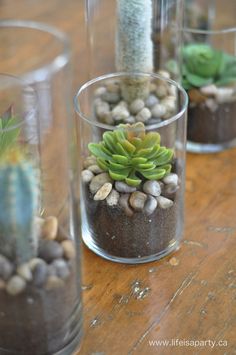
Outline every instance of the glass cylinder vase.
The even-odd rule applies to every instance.
[[[89,70],[90,78],[115,71],[132,72],[157,72],[161,70],[169,71],[173,79],[178,80],[180,79],[179,67],[181,56],[180,50],[182,41],[183,0],[112,0],[114,1],[106,0],[86,0],[86,16],[89,52]]]
[[[184,204],[185,158],[186,118],[187,96],[183,89],[174,82],[154,74],[134,74],[116,73],[97,78],[85,84],[79,91],[75,98],[75,108],[79,116],[82,167],[81,176],[81,194],[82,236],[85,243],[92,251],[105,258],[113,261],[127,263],[142,263],[159,259],[179,247],[183,229]],[[100,99],[101,87],[109,89],[115,85],[122,87],[132,83],[136,85],[141,82],[149,83],[149,96],[152,90],[157,90],[159,84],[168,86],[172,93],[172,107],[167,118],[162,120],[141,122],[139,117],[148,112],[148,107],[138,108],[136,104],[140,103],[140,99],[129,102],[121,89],[119,104],[110,106],[111,113],[119,125],[110,125],[101,122],[99,115],[105,102]],[[125,111],[129,116],[126,120],[122,120]],[[151,103],[146,102],[146,106]]]
[[[73,122],[68,107],[70,84],[68,77],[68,68],[70,60],[68,41],[63,34],[52,28],[36,23],[26,22],[2,21],[0,25],[0,40],[4,45],[4,50],[0,54],[1,72],[19,75],[0,74],[0,81],[0,354],[44,355],[55,354],[71,354],[80,344],[82,323],[81,308],[80,256],[79,249],[76,182],[77,178],[76,165],[72,159],[74,144]]]
[[[229,27],[231,17],[230,13],[235,7],[235,2],[229,0],[224,6],[224,15],[220,14],[221,5],[216,1],[206,0],[201,2],[205,12],[205,22],[208,26],[189,28],[185,27],[184,32],[183,63],[182,71],[183,79],[182,83],[189,95],[188,123],[187,138],[188,140],[187,149],[192,152],[203,153],[212,153],[236,146],[236,123],[235,119],[236,109],[236,26]]]

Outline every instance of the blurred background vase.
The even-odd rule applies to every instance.
[[[75,146],[73,123],[68,103],[70,99],[70,51],[67,38],[60,31],[42,24],[25,21],[0,21],[0,40],[4,45],[4,50],[0,54],[1,67],[0,84],[0,350],[1,354],[45,355],[50,354],[71,354],[80,343],[82,326],[81,305],[80,260],[78,233],[77,198],[77,177],[76,164],[73,158],[73,150]]]
[[[188,140],[187,149],[192,152],[207,153],[220,151],[235,146],[236,142],[236,122],[235,118],[236,112],[236,31],[235,22],[229,22],[231,17],[229,15],[233,8],[235,2],[231,0],[224,3],[224,16],[219,16],[219,12],[222,8],[222,3],[216,0],[200,0],[194,2],[198,10],[194,13],[191,9],[186,7],[185,16],[185,24],[183,36],[184,40],[183,54],[182,79],[182,83],[189,95],[188,125],[187,138]]]
[[[91,78],[107,73],[116,71],[141,72],[157,72],[162,70],[171,72],[172,79],[180,80],[179,63],[180,65],[180,52],[182,36],[181,32],[183,16],[183,0],[132,0],[128,1],[124,0],[86,0],[86,13],[88,42],[90,57],[89,65]]]

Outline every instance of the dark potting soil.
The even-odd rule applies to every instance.
[[[217,144],[221,143],[228,142],[236,138],[236,102],[229,103],[219,104],[218,108],[214,113],[204,104],[199,104],[194,107],[189,107],[188,112],[188,120],[187,137],[189,141],[208,144]]]
[[[125,213],[119,206],[112,207],[107,205],[106,201],[94,201],[92,196],[85,186],[85,206],[89,228],[94,240],[98,247],[113,256],[128,258],[135,258],[149,256],[159,253],[175,243],[176,239],[180,236],[181,230],[178,222],[180,219],[178,208],[178,193],[176,194],[173,206],[167,209],[156,208],[152,215],[148,216],[141,212],[134,212],[133,216],[129,217]]]
[[[72,273],[66,281],[65,286],[49,290],[37,288],[33,286],[27,286],[26,290],[21,294],[16,296],[12,296],[3,291],[0,292],[0,355],[6,354],[13,355],[17,354],[26,355],[51,355],[69,345],[76,337],[81,328],[80,309],[80,303],[78,299],[77,281]]]

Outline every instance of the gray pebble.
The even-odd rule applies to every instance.
[[[96,174],[96,175],[101,173],[104,171],[96,164],[89,166],[88,169],[90,171],[94,174]]]
[[[144,101],[140,99],[137,99],[133,101],[130,105],[129,110],[130,108],[130,113],[134,115],[135,115],[142,110],[145,106]]]
[[[11,277],[14,268],[12,264],[7,258],[2,255],[0,255],[0,278],[1,278],[5,281],[6,281]]]
[[[117,105],[117,107],[116,105],[114,109],[113,107],[112,113],[112,117],[114,120],[115,121],[123,121],[130,116],[130,114],[128,110],[123,106]]]
[[[94,200],[96,201],[100,201],[105,200],[110,193],[112,189],[112,184],[108,182],[109,183],[106,183],[98,190],[94,196]]]
[[[31,281],[32,279],[32,274],[29,263],[25,263],[20,265],[17,267],[17,274],[27,281]]]
[[[175,196],[177,191],[179,188],[179,186],[173,185],[165,185],[165,186],[162,192],[162,196],[163,196],[169,199],[174,199]]]
[[[10,279],[6,285],[6,290],[8,293],[9,294],[15,296],[23,292],[26,286],[26,282],[22,277],[15,275]]]
[[[29,266],[32,272],[35,268],[36,266],[37,265],[40,263],[45,263],[45,261],[43,259],[39,258],[32,258],[29,262]]]
[[[157,103],[159,104],[154,105],[151,110],[152,117],[159,118],[163,117],[166,113],[166,108],[163,104]]]
[[[90,183],[89,188],[92,194],[95,194],[104,184],[108,182],[112,183],[112,179],[110,177],[108,173],[102,173],[98,175],[94,176]]]
[[[166,97],[163,101],[162,99],[162,103],[165,107],[167,112],[171,113],[175,112],[176,108],[176,98],[173,96],[170,96]]]
[[[125,193],[131,193],[135,191],[136,191],[136,187],[131,186],[127,184],[124,182],[120,181],[116,181],[115,184],[115,188],[118,192]]]
[[[161,84],[157,86],[156,93],[157,97],[161,99],[167,96],[168,94],[168,90],[167,86],[166,86],[162,84]]]
[[[70,271],[67,262],[63,259],[56,259],[52,264],[53,267],[55,267],[56,273],[57,276],[64,280],[65,279],[70,275]]]
[[[151,108],[160,101],[158,99],[155,95],[151,95],[146,99],[145,104],[145,106],[150,109]]]
[[[106,201],[109,206],[116,206],[118,203],[120,195],[119,192],[114,189],[112,189],[112,190],[108,196],[107,195]]]
[[[102,87],[98,87],[94,92],[94,96],[96,97],[99,97],[105,93],[106,91],[106,87],[100,86]]]
[[[47,280],[46,287],[47,290],[51,290],[56,288],[60,288],[64,286],[64,283],[62,279],[57,276],[52,275],[50,276],[49,276]]]
[[[45,284],[48,274],[48,267],[46,263],[42,260],[41,262],[36,265],[33,271],[33,283],[34,285],[39,287]]]
[[[130,197],[129,202],[132,208],[137,211],[142,211],[144,208],[145,203],[147,199],[147,195],[142,192],[138,191],[136,191],[132,193]]]
[[[148,195],[147,200],[144,207],[144,213],[148,215],[150,215],[154,212],[157,207],[157,202],[156,198],[152,197],[154,196]]]
[[[82,182],[85,183],[89,183],[92,179],[94,176],[94,175],[90,170],[86,169],[84,170],[83,170],[81,174]]]
[[[161,180],[166,184],[176,186],[178,185],[178,175],[174,173],[171,173],[167,175]]]
[[[127,216],[130,217],[132,216],[134,212],[133,211],[130,207],[129,202],[130,194],[121,194],[119,200],[119,204],[122,208]]]
[[[168,71],[161,69],[162,70],[158,70],[158,74],[162,76],[167,79],[170,79],[170,73]]]
[[[124,107],[128,109],[128,103],[125,101],[123,100],[119,102],[118,105]]]
[[[161,187],[158,181],[152,180],[147,180],[143,185],[143,191],[146,193],[156,197],[161,195]]]
[[[98,118],[102,119],[104,115],[105,114],[106,114],[110,111],[110,107],[108,103],[103,101],[101,102],[100,103],[96,105],[95,110],[96,114],[98,117]]]
[[[97,160],[96,157],[92,156],[88,156],[87,159],[86,157],[83,163],[83,167],[86,169],[90,166],[96,164]]]
[[[42,240],[39,247],[39,257],[49,262],[53,261],[54,259],[61,258],[63,254],[63,249],[61,245],[57,242],[52,240]]]
[[[120,100],[120,94],[117,92],[106,92],[101,96],[103,100],[107,102],[107,103],[114,104],[118,103]]]
[[[144,107],[136,116],[136,121],[139,122],[144,122],[148,121],[151,117],[152,116],[151,112],[148,108]]]
[[[105,113],[101,116],[100,116],[99,120],[100,118],[100,122],[110,125],[113,125],[114,123],[114,121],[112,117],[112,112],[103,112]]]
[[[165,209],[169,208],[173,206],[173,201],[169,199],[162,196],[159,196],[155,199],[157,199],[158,205],[161,207],[159,208]]]
[[[114,93],[118,93],[119,95],[120,91],[120,86],[118,82],[114,81],[109,81],[111,82],[106,83],[106,87],[109,92]]]

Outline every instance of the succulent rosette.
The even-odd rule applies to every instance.
[[[215,49],[209,45],[199,43],[201,44],[189,44],[183,48],[183,77],[182,82],[185,89],[187,90],[195,87],[196,88],[202,87],[210,84],[223,85],[229,85],[236,82],[236,57],[228,54],[220,50]]]
[[[103,141],[96,143],[90,143],[88,147],[90,151],[97,159],[97,163],[103,171],[107,171],[112,179],[118,181],[125,181],[128,185],[137,186],[145,179],[150,180],[157,180],[161,179],[171,171],[171,164],[173,156],[173,150],[160,145],[160,135],[156,132],[145,132],[145,127],[143,123],[137,123],[133,125],[119,125],[117,129],[111,132],[106,131],[103,135]]]

